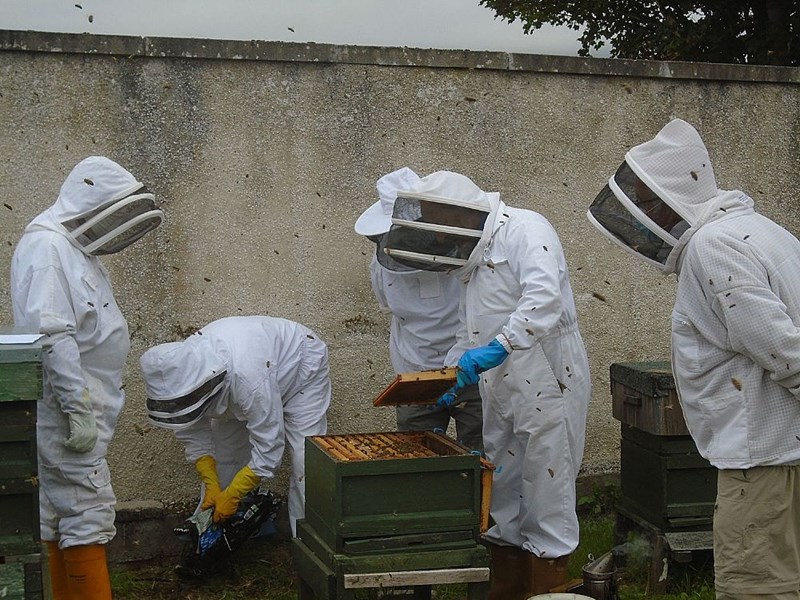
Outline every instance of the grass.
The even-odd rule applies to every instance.
[[[227,571],[210,578],[196,581],[179,579],[173,572],[174,565],[151,565],[115,568],[111,573],[112,587],[115,600],[246,600],[294,600],[298,597],[288,540],[253,540],[239,552]]]
[[[202,581],[186,581],[178,579],[173,570],[173,565],[154,565],[131,567],[118,567],[112,571],[112,584],[115,600],[296,600],[297,589],[290,551],[290,541],[279,539],[252,540],[235,557],[227,572]],[[706,556],[686,565],[671,563],[667,595],[649,596],[647,586],[647,544],[641,539],[629,538],[626,566],[619,571],[618,600],[633,600],[647,598],[654,600],[714,600],[713,575]],[[614,544],[614,517],[611,508],[617,499],[615,488],[595,489],[591,496],[580,500],[581,526],[581,542],[570,558],[570,578],[582,578],[582,567],[591,560],[611,550]],[[464,600],[466,596],[466,585],[450,585],[434,587],[434,597],[438,600]],[[358,600],[370,600],[380,598],[376,590],[365,590]]]

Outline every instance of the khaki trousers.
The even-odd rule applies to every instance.
[[[800,600],[800,465],[760,467],[743,470],[719,470],[718,475],[718,488],[713,527],[715,571],[715,586],[718,599],[737,600],[764,598],[787,600]]]

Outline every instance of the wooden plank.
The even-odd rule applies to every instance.
[[[343,547],[343,554],[368,554],[391,553],[408,550],[424,550],[472,547],[475,543],[474,533],[470,530],[462,530],[448,532],[407,534],[346,540]],[[310,547],[308,541],[303,538]]]
[[[349,457],[344,454],[336,447],[331,443],[329,439],[320,436],[315,438],[315,439],[323,449],[328,454],[334,458],[344,461],[348,461]]]
[[[341,443],[350,450],[352,457],[363,460],[368,460],[373,458],[370,454],[372,449],[369,443],[365,440],[358,436],[342,436],[340,440]]]
[[[29,344],[0,344],[0,363],[32,363],[41,362],[42,346],[40,341]],[[8,333],[1,327],[0,327],[0,334]]]
[[[344,589],[350,589],[384,587],[402,587],[420,585],[483,582],[489,580],[489,568],[483,567],[409,571],[393,571],[381,573],[344,574]]]
[[[444,434],[428,431],[424,431],[425,437],[424,444],[433,450],[439,455],[456,455],[469,454],[470,450]]]
[[[335,436],[333,437],[327,438],[328,443],[329,443],[331,448],[340,454],[346,460],[351,460],[353,457],[347,448],[340,443]]]
[[[425,434],[431,432],[377,432],[365,434],[350,434],[323,436],[314,436],[313,441],[327,452],[342,460],[370,460],[436,457],[444,455],[429,444]],[[445,456],[466,454],[469,450],[457,445],[440,444],[439,449],[443,451]]]
[[[479,525],[481,533],[488,531],[490,519],[491,498],[493,477],[493,469],[482,468],[481,473],[481,489],[480,512],[480,520]]]
[[[651,560],[648,571],[648,590],[650,594],[658,595],[666,593],[668,574],[669,576],[669,566],[668,547],[665,538],[661,535],[657,535],[653,544]]]
[[[291,543],[291,551],[295,568],[302,583],[300,586],[301,598],[315,598],[319,600],[327,600],[335,597],[335,575],[299,538],[292,538]]]
[[[385,436],[383,438],[379,435],[370,436],[370,440],[375,450],[375,456],[372,458],[399,458],[392,442],[392,441]]]
[[[405,439],[394,436],[391,437],[386,434],[376,434],[376,438],[386,443],[391,450],[394,458],[416,458],[417,454],[416,453],[420,447],[420,446],[417,440],[409,437]]]

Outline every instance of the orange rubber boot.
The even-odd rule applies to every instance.
[[[63,550],[66,567],[66,571],[69,588],[73,598],[83,600],[111,600],[112,596],[106,556],[105,546],[100,544],[69,547]]]
[[[57,541],[45,541],[47,551],[48,561],[48,566],[50,575],[52,595],[52,600],[72,600],[68,584],[63,551],[59,547]]]

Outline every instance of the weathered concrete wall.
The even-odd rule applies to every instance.
[[[711,150],[721,187],[746,189],[766,214],[800,234],[800,147],[800,73],[799,69],[644,62],[445,51],[45,34],[0,31],[0,178],[0,323],[11,321],[7,274],[13,248],[27,222],[52,203],[64,178],[74,164],[89,154],[106,154],[130,169],[156,193],[168,216],[165,226],[107,262],[132,334],[132,350],[125,382],[128,402],[109,456],[120,500],[183,500],[194,493],[194,477],[171,433],[151,428],[145,420],[138,357],[152,344],[179,339],[213,319],[230,315],[267,314],[295,319],[314,328],[329,344],[334,387],[330,432],[393,430],[394,413],[371,407],[371,398],[392,379],[387,353],[388,323],[372,298],[367,269],[372,245],[354,234],[353,222],[376,198],[374,184],[379,175],[406,165],[423,175],[443,168],[465,173],[485,190],[498,191],[509,204],[539,211],[555,224],[566,248],[583,333],[590,356],[594,386],[584,471],[591,474],[617,468],[618,424],[612,419],[608,375],[611,362],[669,358],[669,318],[675,284],[607,243],[585,220],[585,210],[630,146],[650,138],[673,115],[696,124]]]

